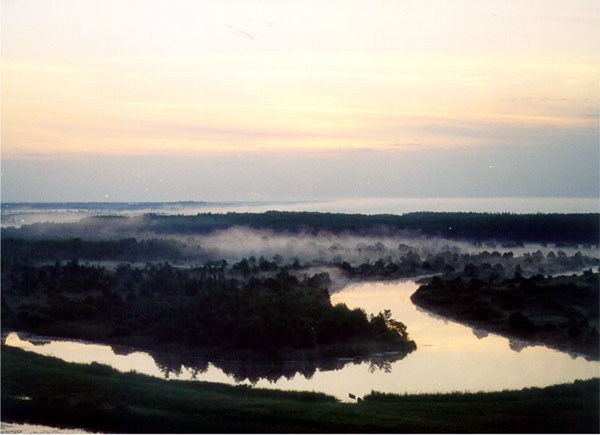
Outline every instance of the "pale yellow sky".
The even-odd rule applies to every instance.
[[[589,141],[597,134],[600,66],[600,1],[448,1],[258,1],[254,0],[188,1],[48,1],[3,0],[2,9],[2,159],[37,158],[41,155],[107,154],[111,155],[192,154],[221,151],[383,149],[417,149],[555,145],[557,136]]]

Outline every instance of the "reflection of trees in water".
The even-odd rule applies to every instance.
[[[126,346],[116,345],[112,345],[110,346],[112,351],[115,355],[121,355],[125,356],[135,352],[139,350],[137,350]]]
[[[147,351],[146,353],[153,359],[156,365],[167,380],[172,375],[179,377],[185,368],[190,371],[192,379],[196,379],[198,375],[207,371],[209,362],[205,359],[176,353],[154,352]],[[128,355],[135,352],[139,352],[139,350],[121,346],[111,346],[113,352],[118,355]]]
[[[473,328],[472,331],[475,336],[479,339],[482,339],[488,336],[489,334],[489,332],[481,329]]]
[[[50,344],[54,341],[60,341],[58,340],[44,339],[38,338],[32,339],[34,338],[25,338],[25,340],[30,342],[33,346],[41,346]]]
[[[381,357],[372,357],[369,361],[370,364],[368,370],[369,373],[374,373],[377,371],[383,371],[386,373],[391,373],[392,368],[391,367],[391,362],[389,358]]]
[[[518,353],[525,348],[532,345],[531,343],[521,340],[514,339],[510,339],[509,342],[509,348],[514,351]]]
[[[549,349],[552,349],[568,354],[570,358],[574,360],[578,358],[583,358],[587,361],[598,361],[591,356],[586,355],[571,351],[565,351],[550,345],[546,345],[541,343],[531,342],[515,339],[509,339],[509,345],[510,349],[514,351],[519,352],[525,348],[531,346],[540,346],[540,345]]]
[[[363,357],[347,358],[331,358],[316,360],[288,361],[274,362],[230,361],[215,361],[211,363],[228,375],[233,377],[237,383],[247,380],[254,384],[262,379],[266,379],[273,384],[283,377],[289,380],[299,374],[310,381],[317,370],[322,372],[340,370],[349,364],[357,365],[369,362],[369,373],[380,370],[390,373],[392,369],[392,363],[404,358],[409,352],[394,352]]]
[[[265,362],[259,362],[239,360],[217,360],[212,362],[216,367],[220,369],[227,375],[232,377],[237,382],[242,382],[247,380],[254,384],[263,379],[265,379],[272,383],[276,382],[282,377],[289,380],[299,374],[307,379],[311,379],[316,371],[317,366],[314,362],[308,361],[287,361]]]
[[[7,339],[9,339],[9,336],[15,336],[22,341],[26,341],[30,343],[34,346],[41,346],[46,345],[58,340],[50,338],[42,337],[27,333],[28,332],[16,332],[10,331],[8,332],[3,332],[1,335],[1,343],[5,344]]]
[[[205,373],[208,369],[209,362],[205,359],[171,353],[150,353],[154,361],[167,380],[172,373],[175,377],[179,377],[184,369],[188,369],[190,371],[192,379],[196,379],[199,374]]]
[[[435,313],[419,306],[413,303],[413,306],[416,308],[417,312],[424,314],[434,319],[442,321],[446,324],[447,324],[451,322],[457,323],[451,319],[447,317],[442,316]]]
[[[393,363],[404,358],[408,352],[393,352],[362,357],[348,358],[311,359],[291,361],[263,361],[241,360],[211,360],[172,353],[148,352],[165,378],[173,376],[179,377],[186,368],[191,372],[192,379],[196,379],[198,375],[206,372],[210,363],[230,377],[236,382],[248,381],[253,384],[265,379],[274,384],[282,378],[289,380],[298,375],[310,380],[318,370],[322,372],[340,370],[349,364],[357,365],[365,363],[369,364],[368,373],[373,373],[377,371],[391,372]],[[124,356],[137,351],[134,349],[118,346],[112,346],[113,351]]]
[[[254,384],[263,379],[266,379],[273,384],[282,378],[291,379],[299,374],[310,381],[317,370],[322,372],[340,370],[349,364],[357,365],[365,362],[369,363],[369,372],[373,373],[378,370],[382,370],[387,373],[391,372],[393,362],[403,359],[407,353],[394,353],[352,358],[331,358],[319,360],[286,361],[270,362],[260,362],[233,360],[218,360],[211,363],[233,378],[236,382],[249,381]]]

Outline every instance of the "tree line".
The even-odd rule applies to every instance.
[[[283,267],[266,276],[251,276],[246,279],[224,261],[207,262],[203,266],[182,269],[173,267],[167,263],[139,268],[124,264],[114,270],[82,264],[75,260],[69,262],[35,266],[17,261],[2,260],[2,326],[4,330],[17,329],[44,335],[55,335],[109,342],[131,343],[140,342],[175,344],[194,347],[210,347],[233,351],[241,349],[277,353],[281,349],[318,349],[322,347],[371,341],[380,343],[389,349],[413,350],[416,346],[409,338],[405,325],[391,318],[388,311],[369,316],[362,309],[350,309],[344,304],[332,305],[327,288],[329,277],[324,273],[298,278]]]
[[[324,231],[336,234],[349,233],[374,235],[402,232],[412,232],[427,236],[479,242],[488,240],[550,243],[583,243],[597,245],[600,237],[600,213],[542,214],[418,212],[399,215],[385,214],[373,215],[309,212],[291,212],[270,211],[263,213],[227,213],[221,214],[201,213],[194,216],[149,214],[139,217],[129,218],[121,216],[102,216],[86,218],[76,223],[40,223],[25,225],[19,228],[2,228],[2,238],[93,237],[111,232],[132,235],[139,233],[172,234],[204,234],[237,226],[259,229],[266,229],[278,232],[284,231],[296,233],[305,232],[316,234]]]

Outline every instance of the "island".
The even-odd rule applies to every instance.
[[[479,271],[471,269],[468,273],[460,275],[440,276],[433,277],[428,283],[421,286],[410,298],[415,304],[436,314],[462,322],[474,327],[535,343],[540,343],[563,351],[581,354],[590,359],[599,360],[599,274],[589,270],[580,275],[545,277],[538,275],[526,278],[517,273],[514,278],[495,281],[480,275],[474,276]]]

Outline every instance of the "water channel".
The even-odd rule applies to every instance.
[[[416,341],[418,349],[406,355],[392,353],[375,355],[366,358],[325,360],[311,363],[291,361],[275,365],[259,364],[241,361],[209,361],[166,354],[156,354],[123,347],[94,344],[80,341],[51,339],[24,334],[10,333],[4,337],[5,344],[41,354],[54,356],[70,362],[90,363],[94,361],[111,366],[121,371],[131,371],[171,379],[192,379],[233,384],[251,384],[258,388],[317,391],[332,395],[343,401],[350,401],[349,392],[360,397],[374,391],[397,393],[410,393],[464,391],[490,391],[549,385],[600,376],[600,363],[531,343],[512,341],[498,335],[479,330],[433,315],[416,307],[409,299],[419,285],[413,281],[407,281],[351,284],[331,297],[333,303],[346,303],[350,308],[361,307],[371,314],[390,308],[394,318],[407,324],[410,336]]]

